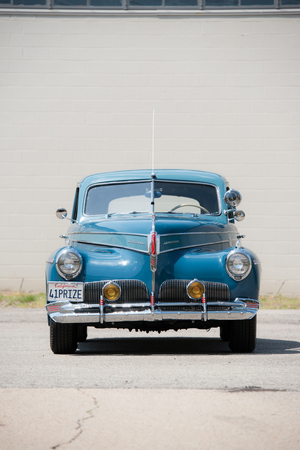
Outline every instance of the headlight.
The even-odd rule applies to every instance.
[[[239,205],[242,199],[242,198],[241,194],[237,191],[233,189],[231,189],[225,193],[224,198],[225,203],[230,206],[235,208],[236,207]]]
[[[116,283],[112,282],[107,282],[103,287],[103,295],[105,298],[106,299],[110,301],[114,301],[118,300],[121,294],[121,290],[120,286]]]
[[[238,281],[242,280],[247,277],[251,270],[252,264],[250,256],[246,252],[239,249],[240,250],[234,250],[229,253],[226,260],[226,269],[229,276],[235,280]]]
[[[56,267],[59,274],[64,278],[68,280],[72,279],[79,275],[82,269],[82,257],[75,249],[71,249],[65,248],[59,252],[56,258]]]

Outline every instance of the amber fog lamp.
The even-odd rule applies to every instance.
[[[115,283],[107,283],[103,288],[103,295],[107,301],[114,301],[118,300],[121,294],[121,289],[119,285]]]
[[[190,299],[201,299],[205,291],[204,286],[201,282],[197,280],[194,280],[188,284],[187,289],[187,293]]]

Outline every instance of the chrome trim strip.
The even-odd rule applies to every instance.
[[[50,314],[51,319],[55,322],[60,323],[72,323],[79,324],[96,323],[100,323],[100,314],[98,313],[82,313],[78,314],[72,313],[67,313],[63,314],[59,313],[53,313],[55,314]]]
[[[144,253],[148,253],[148,249],[139,249],[116,244],[101,243],[97,242],[79,240],[75,239],[71,239],[71,235],[96,235],[94,236],[101,235],[105,236],[107,235],[126,236],[124,235],[134,236],[149,237],[145,234],[134,233],[110,232],[72,232],[68,234],[73,243],[74,242],[90,245],[95,245],[107,247],[111,247],[127,249],[135,251]],[[230,238],[228,239],[214,242],[202,243],[196,243],[191,245],[187,245],[179,246],[174,248],[162,250],[162,245],[168,245],[165,242],[159,246],[159,251],[156,253],[160,254],[172,251],[197,247],[209,246],[210,245],[227,243],[230,244]],[[228,236],[228,232],[224,231],[225,232],[201,232],[181,233],[159,234],[159,242],[162,237],[177,236],[185,236],[183,237],[192,236],[214,235],[227,234]],[[236,232],[232,232],[232,234],[236,234]],[[140,243],[140,245],[144,245],[144,243]]]
[[[103,244],[95,242],[89,242],[78,240],[73,240],[70,242],[76,242],[81,244],[90,245],[95,245],[103,247],[118,248],[142,253],[147,254],[149,253],[148,250],[141,249],[137,249],[114,244]],[[202,244],[196,244],[189,246],[176,247],[176,248],[165,250],[161,250],[159,254],[174,251],[191,248],[201,247],[206,246],[227,243],[229,244],[230,242],[229,240],[226,240],[222,241],[218,241]]]
[[[73,240],[70,242],[76,242],[81,244],[92,245],[96,245],[104,247],[119,248],[132,251],[148,254],[148,251],[143,249],[136,249],[129,247],[122,246],[113,244],[104,244],[93,242],[87,242],[78,240]],[[196,244],[189,246],[178,247],[173,249],[164,250],[160,251],[159,255],[160,254],[168,252],[174,251],[191,248],[206,246],[218,244],[227,243],[229,244],[230,240],[226,240],[222,241],[219,241],[202,244]]]
[[[160,307],[169,307],[182,306],[186,307],[195,306],[203,306],[202,303],[203,302],[189,302],[191,303],[183,302],[157,302],[155,305],[155,306]]]
[[[97,235],[122,235],[139,236],[148,237],[148,234],[135,233],[123,232],[92,232],[78,231],[76,232],[72,232],[68,233],[68,237],[70,235],[78,234]]]
[[[131,308],[140,307],[149,308],[150,306],[150,302],[146,302],[148,303],[130,303],[114,304],[106,303],[105,305],[106,307],[117,308],[123,308],[123,309],[127,308]]]
[[[230,244],[228,243],[231,241],[227,240],[223,240],[225,241],[219,241],[202,244],[196,244],[189,246],[177,247],[172,249],[164,250],[160,251],[160,254],[173,251],[184,249],[199,247],[207,246],[212,245],[226,243]]]
[[[161,237],[176,236],[178,236],[182,235],[184,236],[189,235],[193,235],[212,234],[226,234],[231,233],[235,235],[238,233],[235,231],[206,231],[202,231],[200,232],[196,232],[180,233],[176,233],[160,234]],[[235,238],[237,238],[236,236]]]
[[[208,302],[206,306],[213,306],[243,308],[247,308],[246,301],[259,303],[258,301],[249,299],[237,299],[233,302],[219,301],[212,302]],[[203,302],[189,302],[191,303],[183,302],[156,302],[154,307],[169,307],[182,306],[186,307],[195,306],[203,306]],[[117,308],[122,308],[141,307],[148,308],[151,306],[150,302],[145,303],[124,303],[114,304],[106,303],[104,307]],[[87,309],[92,308],[99,307],[99,303],[95,303],[91,304],[77,302],[76,304],[69,304],[73,306],[64,306],[64,310],[76,311],[78,309]],[[57,303],[59,302],[51,302],[51,304]]]
[[[104,247],[118,248],[122,248],[135,251],[144,253],[148,253],[147,239],[148,235],[146,234],[129,233],[121,232],[82,232],[78,231],[69,233],[69,237],[71,242],[75,242],[87,245],[96,245]],[[113,240],[107,238],[112,236],[121,236],[123,241],[127,242],[127,245],[121,245],[117,243],[108,243],[104,240]],[[101,241],[101,236],[104,242],[99,242],[91,241],[87,238],[91,236],[99,236],[99,240]],[[144,238],[145,242],[134,241],[127,238],[129,237]],[[142,246],[145,248],[135,248],[132,244]],[[84,240],[87,235],[86,241]]]
[[[231,233],[235,235],[235,239],[237,239],[237,231],[200,231],[198,232],[176,233],[159,234],[160,237],[177,236],[197,235],[216,234],[226,234]],[[102,231],[96,232],[77,231],[75,232],[70,232],[69,231],[68,236],[76,234],[98,235],[122,235],[139,236],[148,237],[148,234],[137,233],[123,232],[100,232]],[[158,213],[154,213],[156,218]]]
[[[140,252],[146,254],[148,254],[148,248],[147,250],[141,249],[137,249],[129,247],[122,246],[114,244],[104,244],[93,242],[89,242],[72,240],[71,242],[76,242],[81,244],[90,245],[97,245],[102,247],[119,248],[131,251]]]
[[[120,312],[112,313],[105,313],[103,319],[103,323],[124,322],[149,321],[149,322],[167,320],[189,320],[193,321],[197,320],[202,321],[204,320],[204,313],[201,311],[195,311],[191,312],[187,311],[179,311],[163,312],[159,310],[155,310],[154,313],[149,309],[142,312],[118,313]],[[63,313],[65,314],[57,313],[49,314],[52,320],[59,323],[100,323],[100,313]],[[207,323],[210,320],[247,320],[253,318],[256,314],[257,311],[247,309],[247,311],[207,311]]]

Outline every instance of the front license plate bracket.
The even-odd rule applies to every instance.
[[[84,298],[83,283],[61,282],[47,282],[47,301],[50,302],[60,301],[63,300],[73,302],[83,302]]]

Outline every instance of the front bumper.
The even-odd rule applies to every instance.
[[[72,303],[68,301],[60,301],[48,303],[46,307],[48,314],[54,322],[63,323],[88,324],[92,325],[97,324],[129,322],[181,321],[215,321],[247,320],[253,318],[256,314],[259,308],[260,304],[258,300],[242,298],[237,298],[232,302],[211,302],[205,305],[202,303],[193,303],[193,308],[198,310],[183,310],[191,305],[175,303],[156,303],[154,307],[150,304],[132,303],[118,304],[113,309],[111,305],[108,313],[105,309],[98,304],[76,303]]]

